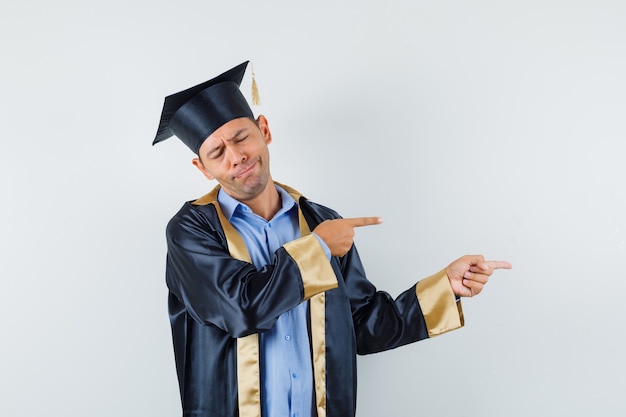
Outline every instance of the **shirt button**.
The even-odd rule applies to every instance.
[[[288,341],[292,338],[288,335],[286,335],[285,338],[286,341]]]
[[[297,377],[296,373],[292,373],[292,377],[295,379]]]

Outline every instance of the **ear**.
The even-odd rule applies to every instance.
[[[269,128],[268,122],[265,116],[261,115],[259,115],[257,119],[257,122],[260,130],[265,140],[265,144],[269,144],[273,141],[272,140],[271,132]]]
[[[200,159],[196,157],[192,160],[192,164],[198,168],[206,178],[210,180],[214,180],[215,178],[208,172],[203,164],[200,160]]]

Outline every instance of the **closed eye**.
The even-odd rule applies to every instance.
[[[217,147],[208,152],[207,157],[209,159],[216,159],[220,157],[223,153],[223,147]]]

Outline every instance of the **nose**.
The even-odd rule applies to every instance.
[[[231,162],[232,165],[235,166],[245,162],[247,160],[247,156],[246,155],[242,150],[235,147],[230,147],[227,151],[231,155],[229,155]]]

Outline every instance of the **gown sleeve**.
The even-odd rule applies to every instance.
[[[367,279],[356,248],[354,246],[349,253],[340,260],[342,274],[350,300],[357,344],[357,352],[362,355],[391,349],[463,327],[463,318],[460,302],[456,300],[444,271],[420,281],[394,299],[386,292],[380,291]]]
[[[197,321],[205,325],[214,325],[236,338],[270,329],[280,314],[293,308],[311,296],[337,286],[337,281],[320,244],[314,236],[307,236],[289,243],[275,252],[273,262],[258,270],[253,264],[231,257],[223,230],[211,205],[199,209],[186,204],[168,224],[166,231],[168,251],[167,257],[166,280],[171,293],[185,306],[185,310]],[[328,269],[320,273],[318,259],[323,259]]]
[[[392,349],[403,345],[434,336],[462,327],[464,323],[460,301],[457,301],[449,283],[445,270],[418,282],[394,299],[387,292],[379,291],[367,277],[356,247],[354,245],[347,254],[339,258],[335,257],[332,261],[336,274],[341,280],[350,304],[358,354],[367,354]],[[309,213],[309,218],[315,222],[340,217],[336,212],[325,207],[313,204],[314,213]],[[393,265],[388,270],[392,273]]]

